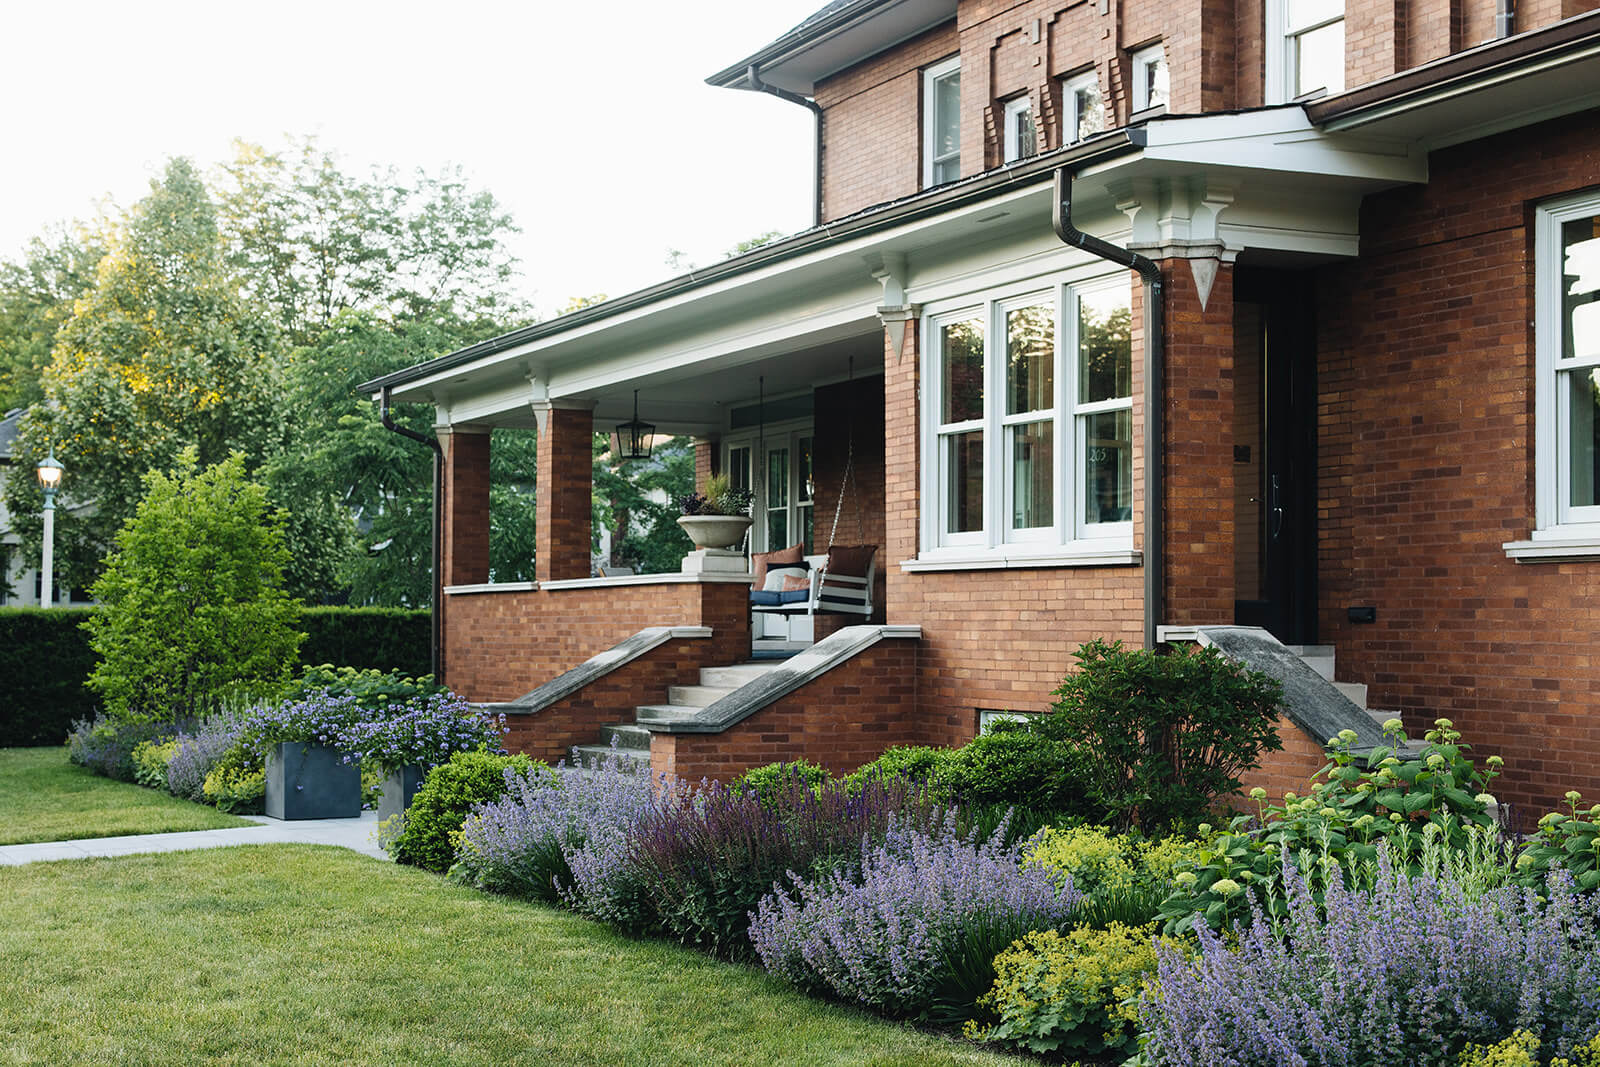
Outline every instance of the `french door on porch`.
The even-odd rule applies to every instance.
[[[1235,355],[1234,482],[1236,623],[1264,627],[1286,644],[1308,644],[1316,642],[1316,567],[1316,359],[1311,274],[1235,268]]]
[[[749,551],[760,552],[778,550],[800,542],[805,555],[815,553],[815,527],[813,451],[814,434],[810,424],[766,433],[757,437],[730,438],[725,445],[724,468],[733,487],[750,489],[753,499]],[[755,613],[752,633],[757,640],[805,643],[812,641],[811,621],[808,617]]]

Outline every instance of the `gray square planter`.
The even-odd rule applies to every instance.
[[[379,821],[401,813],[407,809],[421,786],[427,771],[419,765],[407,765],[387,775],[383,782],[378,811]]]
[[[286,742],[275,745],[268,755],[265,770],[265,814],[270,817],[285,820],[300,820],[359,817],[361,810],[361,787],[359,762],[344,763],[340,752],[319,744]]]

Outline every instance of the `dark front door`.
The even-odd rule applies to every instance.
[[[1236,623],[1264,627],[1286,644],[1308,644],[1316,641],[1316,362],[1311,275],[1303,272],[1237,267],[1235,277],[1235,415],[1234,422]]]

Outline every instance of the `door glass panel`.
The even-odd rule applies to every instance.
[[[941,329],[943,420],[945,424],[959,423],[981,418],[983,414],[984,392],[984,332],[982,320],[974,319],[945,325]]]
[[[947,533],[977,532],[983,530],[983,443],[981,430],[947,435],[945,441]]]
[[[1104,291],[1080,295],[1079,300],[1080,403],[1089,403],[1131,396],[1131,315],[1127,292]]]
[[[1053,486],[1054,482],[1053,439],[1053,421],[1044,420],[1012,427],[1012,528],[1020,530],[1050,527],[1054,522]]]
[[[1569,436],[1570,507],[1594,506],[1600,499],[1600,468],[1597,464],[1597,452],[1600,448],[1600,368],[1567,373],[1570,394]]]
[[[1054,312],[1050,304],[1013,309],[1006,314],[1007,344],[1007,415],[1046,410],[1054,407]]]
[[[800,437],[797,445],[798,481],[795,489],[797,514],[796,519],[799,529],[799,538],[806,554],[812,554],[814,550],[814,512],[813,501],[815,489],[812,454],[813,437]]]
[[[1085,415],[1085,522],[1089,524],[1131,521],[1132,482],[1131,411],[1121,410]]]
[[[790,497],[789,470],[789,450],[785,448],[768,450],[766,468],[766,494],[767,512],[766,529],[768,550],[774,550],[789,546],[789,517],[788,512]]]
[[[731,447],[729,451],[729,463],[728,476],[730,488],[749,490],[751,486],[751,449],[747,447]]]
[[[1562,227],[1563,263],[1563,358],[1600,358],[1600,217],[1567,221]]]

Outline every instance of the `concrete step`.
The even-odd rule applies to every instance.
[[[702,668],[700,672],[700,684],[705,687],[736,688],[761,677],[777,667],[779,663],[747,663],[722,667]]]
[[[1335,646],[1323,644],[1324,645],[1289,645],[1285,646],[1290,652],[1302,658],[1311,657],[1331,657],[1335,655]]]
[[[1333,685],[1348,699],[1364,710],[1367,706],[1367,700],[1368,686],[1364,683],[1358,683],[1334,681]]]
[[[635,749],[620,748],[614,752],[610,745],[595,744],[578,746],[573,749],[574,755],[570,762],[574,769],[587,770],[593,769],[603,760],[611,759],[614,755],[630,761],[648,762],[649,752]]]
[[[1286,647],[1326,680],[1333,681],[1335,666],[1335,647],[1330,645],[1292,645]]]
[[[636,723],[621,723],[603,726],[600,731],[600,743],[609,748],[614,737],[619,749],[648,752],[650,745],[650,732]]]
[[[1394,711],[1379,709],[1373,709],[1369,708],[1367,711],[1374,721],[1381,728],[1385,722],[1391,719],[1397,719],[1401,718],[1400,714]]]
[[[735,690],[738,686],[671,686],[668,690],[668,702],[673,705],[696,707],[706,707]]]
[[[635,709],[641,720],[664,721],[687,719],[692,719],[701,711],[701,707],[672,704],[653,705],[641,706]]]

